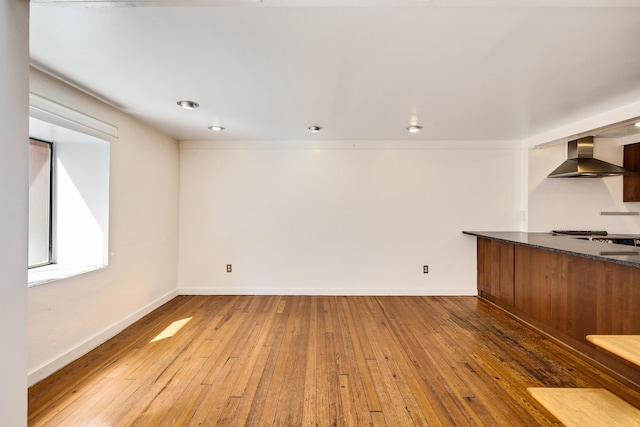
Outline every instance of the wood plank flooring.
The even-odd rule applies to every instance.
[[[318,297],[296,296],[180,296],[159,308],[95,350],[29,389],[29,426],[433,426],[509,426],[560,425],[558,421],[527,392],[527,387],[591,387],[607,389],[636,407],[640,407],[640,393],[476,297]],[[165,330],[174,334],[166,337],[159,335]]]

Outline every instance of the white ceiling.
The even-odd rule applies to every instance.
[[[453,0],[326,0],[79,1],[31,0],[31,63],[182,140],[218,139],[231,140],[331,139],[338,140],[519,140],[640,100],[640,0],[561,1]],[[195,100],[201,107],[190,112],[177,107],[176,100]],[[420,134],[409,134],[405,128],[414,122],[424,127]],[[227,128],[215,134],[206,127],[215,123]],[[323,131],[312,135],[306,128],[311,125],[323,126]]]

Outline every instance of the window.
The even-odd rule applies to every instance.
[[[51,264],[52,254],[52,235],[51,231],[52,219],[52,144],[32,139],[29,142],[29,241],[28,264],[29,268],[37,267]]]
[[[29,239],[29,286],[41,284],[105,267],[108,262],[109,184],[110,141],[30,117],[30,155],[29,220],[30,224]]]

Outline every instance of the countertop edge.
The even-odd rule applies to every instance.
[[[469,231],[463,230],[463,234],[531,247],[534,248],[597,260],[610,262],[633,267],[640,268],[640,248],[629,246],[606,243],[594,242],[576,239],[568,236],[552,236],[551,233],[537,232],[502,231]]]

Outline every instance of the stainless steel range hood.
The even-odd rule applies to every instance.
[[[566,177],[600,177],[633,174],[637,173],[628,170],[620,166],[593,158],[594,136],[588,136],[568,142],[568,159],[547,176],[551,178]]]

